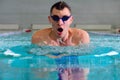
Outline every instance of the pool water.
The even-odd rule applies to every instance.
[[[91,43],[87,45],[72,46],[64,47],[56,46],[58,47],[50,46],[39,46],[31,44],[31,40],[32,32],[28,33],[24,33],[13,32],[9,33],[0,34],[0,75],[0,80],[52,80],[58,80],[59,76],[58,77],[59,70],[60,68],[64,69],[65,68],[76,68],[89,69],[89,74],[87,75],[88,79],[86,80],[119,80],[120,72],[120,35],[118,34],[110,34],[93,32],[89,32],[90,36]]]

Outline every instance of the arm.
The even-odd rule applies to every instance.
[[[39,30],[35,32],[32,36],[32,38],[31,42],[34,44],[36,44],[40,46],[43,45],[47,45],[48,43],[47,44],[48,37],[48,33],[49,33],[48,29],[44,29],[46,30]]]
[[[82,37],[81,42],[85,44],[89,43],[90,41],[89,35],[86,31],[82,31]]]
[[[38,31],[36,32],[32,35],[32,40],[30,41],[34,44],[37,44],[41,41],[39,32]]]
[[[47,28],[45,29],[36,31],[32,36],[32,43],[37,44],[42,44],[40,43],[44,44],[43,43],[47,44],[47,42],[46,42],[48,39],[49,34],[51,30],[51,28]]]
[[[30,41],[34,44],[38,44],[36,45],[42,46],[48,44],[44,41],[42,41],[42,40],[39,36],[33,35],[32,37],[32,41]]]

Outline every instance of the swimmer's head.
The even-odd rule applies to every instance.
[[[48,19],[51,24],[52,24],[52,28],[54,32],[54,34],[58,37],[65,37],[68,32],[69,28],[73,21],[73,16],[71,14],[71,9],[67,3],[63,1],[60,1],[56,3],[51,7],[50,12],[50,16],[48,16]]]

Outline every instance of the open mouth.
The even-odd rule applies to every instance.
[[[58,32],[62,32],[64,30],[62,28],[58,28],[57,30]]]

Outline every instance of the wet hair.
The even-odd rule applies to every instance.
[[[52,12],[53,8],[56,8],[58,10],[63,10],[64,8],[68,8],[71,13],[71,8],[70,7],[67,3],[63,1],[58,1],[60,2],[55,2],[57,3],[53,4],[50,10],[50,15]]]

